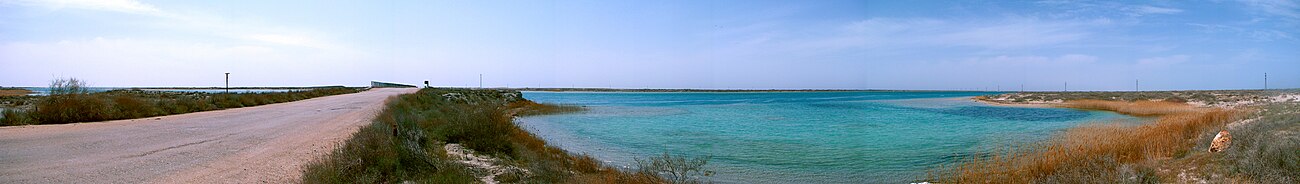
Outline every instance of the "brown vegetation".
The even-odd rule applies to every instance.
[[[1160,179],[1154,170],[1156,161],[1169,158],[1184,152],[1197,145],[1196,140],[1206,129],[1221,129],[1227,123],[1239,119],[1240,111],[1221,109],[1198,109],[1181,103],[1147,101],[1123,102],[1092,100],[1080,100],[1064,103],[1068,107],[1111,111],[1140,116],[1159,116],[1154,122],[1136,126],[1098,123],[1085,125],[1069,129],[1044,142],[1007,149],[988,157],[969,158],[940,171],[939,175],[931,178],[946,182],[967,183],[1063,183],[1092,182],[1109,183],[1119,182],[1128,183],[1151,183]]]
[[[0,88],[0,96],[23,96],[33,93],[29,90],[20,88]]]
[[[1186,104],[1180,103],[1161,101],[1148,101],[1144,100],[1132,102],[1097,100],[1072,100],[1064,103],[1060,106],[1071,108],[1097,110],[1111,111],[1123,114],[1138,116],[1153,116],[1170,115],[1184,113],[1192,113],[1207,110],[1190,106]]]

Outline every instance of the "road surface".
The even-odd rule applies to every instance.
[[[300,181],[302,165],[328,152],[364,125],[381,109],[386,97],[415,92],[415,88],[386,88],[356,93],[315,98],[300,101],[241,108],[138,119],[88,123],[10,127],[0,127],[0,183],[290,183]]]

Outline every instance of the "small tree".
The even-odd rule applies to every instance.
[[[74,78],[68,78],[64,79],[56,79],[50,82],[50,95],[38,101],[34,109],[29,113],[35,120],[41,124],[55,124],[108,120],[112,115],[113,109],[108,102],[91,96],[85,87],[85,82]]]
[[[711,176],[714,172],[704,167],[711,158],[711,156],[688,158],[682,155],[674,156],[665,152],[659,156],[653,156],[646,159],[635,159],[638,167],[638,172],[663,176],[672,183],[680,184],[709,183],[698,180],[701,177]]]
[[[83,81],[75,78],[68,78],[64,79],[56,79],[52,81],[49,86],[50,90],[50,96],[53,97],[65,95],[72,95],[85,94],[89,92],[84,86],[87,84]]]

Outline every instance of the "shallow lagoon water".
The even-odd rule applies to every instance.
[[[717,172],[710,180],[722,183],[815,183],[910,182],[925,177],[926,170],[962,158],[987,152],[999,146],[1043,140],[1055,132],[1086,122],[1132,121],[1136,118],[1107,112],[1052,108],[1027,108],[992,106],[972,101],[967,97],[992,93],[966,92],[765,92],[743,93],[638,93],[580,92],[524,92],[525,98],[544,103],[584,105],[589,110],[581,113],[528,117],[518,120],[520,125],[556,146],[574,153],[585,153],[612,165],[623,167],[634,165],[633,159],[665,153],[712,157],[708,166]]]

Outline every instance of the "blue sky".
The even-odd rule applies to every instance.
[[[87,79],[94,86],[221,86],[224,72],[231,72],[232,86],[367,85],[370,80],[419,83],[426,79],[439,86],[478,86],[478,74],[484,75],[484,86],[507,87],[723,88],[728,89],[991,89],[1061,90],[1068,81],[1070,90],[1132,90],[1134,80],[1140,80],[1143,90],[1262,88],[1264,72],[1269,74],[1270,87],[1300,88],[1300,2],[1293,0],[1201,1],[749,1],[236,1],[62,0],[51,1],[0,0],[0,86],[43,86],[57,76]]]

